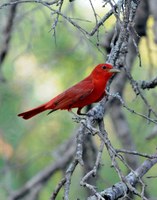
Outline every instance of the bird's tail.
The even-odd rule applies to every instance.
[[[48,109],[47,107],[46,109],[46,104],[42,104],[42,105],[28,111],[18,114],[19,117],[23,117],[22,118],[27,120],[27,119],[31,118],[36,115]]]

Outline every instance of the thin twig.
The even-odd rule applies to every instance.
[[[87,182],[88,179],[92,176],[96,176],[97,171],[99,167],[101,160],[102,154],[104,147],[104,141],[101,141],[101,142],[98,152],[97,158],[94,166],[92,170],[87,173],[81,180],[80,184],[85,187],[86,187],[90,190],[100,199],[104,200],[98,192],[97,194],[96,187],[88,183]]]
[[[124,108],[125,108],[130,112],[139,116],[149,121],[150,122],[154,122],[152,123],[157,124],[157,120],[151,118],[145,115],[135,111],[135,110],[132,109],[127,106],[122,98],[118,93],[114,94],[112,94],[106,91],[107,94],[119,100]]]
[[[139,82],[139,86],[144,90],[145,89],[149,89],[147,90],[152,89],[156,87],[157,87],[157,77],[155,77],[155,78],[149,81],[143,81]]]
[[[157,119],[157,113],[156,113],[148,102],[147,100],[142,93],[138,84],[138,82],[136,82],[133,78],[131,74],[127,69],[128,68],[124,67],[125,70],[128,78],[136,95],[139,95],[147,107],[149,112],[150,110],[154,115]]]
[[[55,200],[59,192],[65,183],[66,182],[66,178],[64,177],[58,184],[54,191],[53,192],[51,198],[50,196],[50,200]]]
[[[71,182],[72,175],[78,163],[78,160],[76,159],[74,159],[72,163],[71,163],[66,171],[65,176],[65,181],[66,179],[64,186],[65,184],[64,193],[64,198],[65,200],[69,200],[69,193]]]
[[[149,155],[145,153],[141,153],[136,151],[132,151],[124,149],[116,149],[116,152],[119,153],[123,153],[130,154],[143,157],[151,159],[156,158],[157,158],[157,156],[155,155]]]

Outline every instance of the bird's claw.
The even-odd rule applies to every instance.
[[[73,118],[72,116],[72,120],[77,123],[79,123],[83,120],[85,120],[85,118],[83,117],[81,117],[77,115],[76,114]]]
[[[73,115],[72,120],[77,123],[80,123],[81,121],[87,119],[84,117],[82,117],[71,111],[70,111]]]

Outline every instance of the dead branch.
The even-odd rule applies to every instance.
[[[131,186],[135,186],[138,181],[157,163],[157,160],[156,156],[157,156],[155,153],[155,158],[145,160],[134,172],[130,172],[125,178],[127,181]],[[115,200],[119,198],[124,196],[127,192],[128,194],[129,189],[125,183],[124,182],[121,182],[117,183],[111,187],[107,189],[103,190],[105,191],[100,192],[100,195],[104,198],[110,200]],[[90,197],[89,196],[88,200],[95,200],[97,199],[95,195],[94,195]]]
[[[153,80],[149,81],[143,81],[140,83],[140,87],[144,90],[145,89],[149,89],[147,90],[152,89],[156,87],[157,87],[157,78],[156,76]]]
[[[54,162],[48,166],[43,170],[39,172],[31,179],[20,189],[19,190],[14,192],[10,195],[9,200],[17,200],[21,199],[26,196],[28,196],[35,190],[40,186],[40,189],[45,186],[45,185],[50,178],[52,178],[52,177],[57,171],[65,169],[67,165],[71,160],[75,151],[75,144],[73,139],[69,149],[69,145],[68,144],[68,148],[61,157],[61,154],[60,157],[54,164]],[[39,189],[38,193],[40,191]]]
[[[13,26],[14,20],[16,13],[17,8],[17,4],[13,4],[9,9],[8,14],[9,12],[8,16],[3,32],[3,38],[0,51],[0,72],[2,68],[2,65],[8,53],[11,39],[13,30]],[[1,74],[0,80],[3,81],[4,81],[4,78]],[[11,1],[10,3],[12,3]]]

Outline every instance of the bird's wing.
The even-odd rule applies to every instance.
[[[53,105],[55,105],[56,106],[52,109],[68,109],[70,106],[78,101],[85,99],[93,90],[94,89],[94,85],[91,78],[89,77],[85,79],[73,86],[68,89],[53,99]]]

